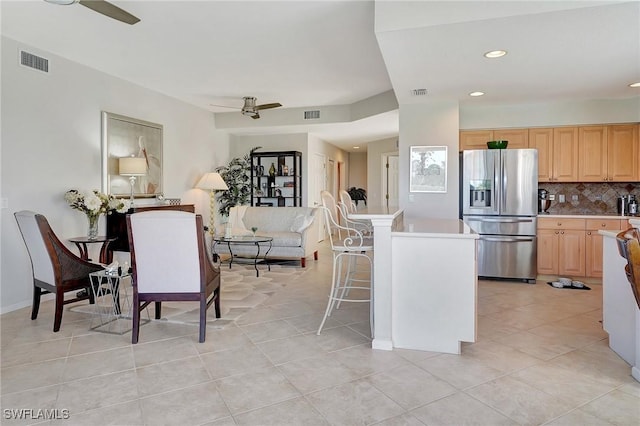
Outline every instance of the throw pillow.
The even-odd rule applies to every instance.
[[[290,231],[294,232],[301,233],[312,224],[313,220],[313,216],[298,214],[294,219],[290,228]]]

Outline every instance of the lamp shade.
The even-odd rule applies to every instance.
[[[196,187],[200,189],[211,190],[228,190],[228,186],[220,175],[220,174],[215,172],[211,172],[204,175],[199,181],[196,186]]]
[[[123,157],[119,159],[119,174],[125,176],[141,176],[147,174],[147,166],[146,159],[142,157]]]

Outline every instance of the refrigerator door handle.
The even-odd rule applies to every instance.
[[[532,238],[503,238],[481,237],[480,239],[485,241],[498,242],[518,242],[516,243],[525,242],[532,242],[535,240]]]
[[[500,175],[502,180],[501,185],[501,200],[500,211],[503,215],[506,210],[507,202],[506,197],[507,199],[507,174],[505,168],[506,159],[504,157],[501,151],[500,156]]]
[[[501,223],[529,223],[533,222],[533,219],[528,218],[524,218],[520,219],[519,218],[513,219],[508,219],[503,217],[499,218],[481,218],[476,219],[468,217],[467,218],[466,216],[465,221],[478,221],[482,222]]]
[[[501,208],[499,204],[498,196],[502,193],[503,189],[500,185],[500,157],[498,154],[497,159],[497,163],[494,156],[494,163],[493,167],[494,179],[493,204],[495,211],[496,209],[499,215],[501,212]],[[492,151],[487,151],[490,152]]]

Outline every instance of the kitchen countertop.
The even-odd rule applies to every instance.
[[[625,220],[634,219],[638,219],[638,217],[630,216],[624,216],[612,214],[608,215],[576,214],[538,214],[538,218],[568,218],[591,219],[618,219]]]
[[[404,229],[391,233],[394,235],[399,232],[405,236],[409,233],[412,237],[433,238],[465,238],[478,239],[479,235],[475,232],[466,224],[462,220],[446,219],[422,219],[405,220]]]

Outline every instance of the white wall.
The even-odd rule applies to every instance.
[[[400,105],[399,170],[399,204],[404,210],[405,220],[418,217],[457,219],[459,207],[458,152],[459,127],[458,104],[454,101],[433,101],[428,103],[404,105]],[[447,167],[447,193],[409,193],[409,157],[410,146],[448,146]]]
[[[30,261],[13,216],[13,212],[26,209],[45,214],[56,234],[62,239],[86,234],[87,224],[83,214],[68,207],[62,197],[70,188],[87,189],[101,189],[101,111],[107,111],[164,125],[163,180],[165,196],[182,197],[184,202],[195,203],[197,211],[208,221],[208,194],[192,188],[202,174],[226,162],[228,155],[228,137],[215,129],[212,113],[160,94],[7,38],[2,37],[1,144],[2,142],[1,197],[8,201],[8,208],[1,209],[1,257],[0,308],[3,312],[31,305],[32,281]],[[50,62],[50,74],[19,66],[17,62],[19,47],[48,58]],[[100,227],[103,234],[105,221],[102,217]]]
[[[368,166],[367,163],[368,153],[364,152],[358,153],[348,153],[348,161],[349,169],[348,180],[345,185],[346,189],[353,187],[366,189],[368,192],[367,171]]]
[[[460,107],[460,129],[464,130],[475,129],[500,128],[543,127],[569,125],[598,124],[640,122],[640,96],[635,98],[615,100],[596,100],[513,105],[507,106],[465,107]]]

